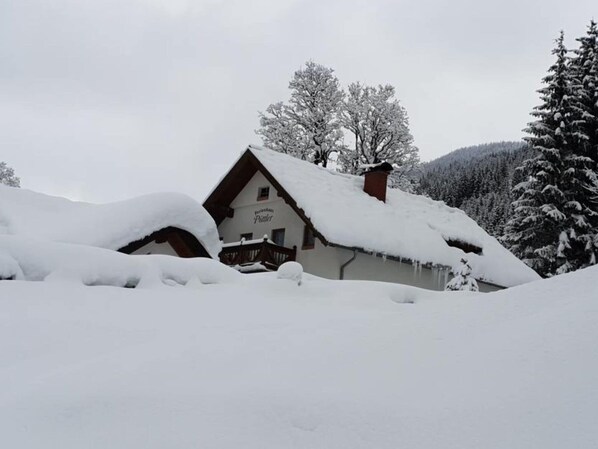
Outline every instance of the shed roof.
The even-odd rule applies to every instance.
[[[40,239],[80,244],[116,250],[123,248],[133,242],[141,240],[158,231],[169,228],[177,228],[187,232],[196,238],[210,255],[216,258],[220,250],[220,245],[217,229],[213,219],[201,205],[191,198],[183,194],[173,193],[155,193],[112,203],[100,204],[72,201],[65,198],[47,195],[32,191],[0,185],[0,234],[29,236]]]

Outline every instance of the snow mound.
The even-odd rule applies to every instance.
[[[291,280],[297,283],[297,285],[301,285],[303,273],[303,268],[301,264],[293,261],[283,263],[278,269],[277,272],[277,278]]]
[[[217,229],[214,221],[204,208],[193,199],[183,194],[175,193],[162,193],[150,194],[123,201],[105,204],[95,204],[73,201],[63,198],[51,196],[27,190],[0,185],[0,234],[16,235],[38,239],[80,244],[109,249],[117,250],[134,241],[139,240],[157,231],[170,226],[182,229],[194,235],[213,258],[217,258],[221,248]]]
[[[407,193],[397,189],[388,189],[386,204],[363,192],[363,177],[339,173],[284,154],[250,145],[249,149],[295,201],[321,234],[332,244],[352,248],[357,247],[369,252],[407,259],[420,263],[453,267],[467,254],[475,279],[508,287],[540,279],[539,275],[512,254],[462,211],[422,196]],[[448,241],[464,242],[481,248],[481,254],[466,253],[460,248],[448,245]]]
[[[230,268],[210,258],[182,258],[159,255],[128,255],[110,250],[83,245],[55,242],[20,237],[0,235],[0,278],[20,280],[83,284],[89,286],[103,285],[108,286],[150,288],[172,285],[184,286],[191,281],[191,285],[235,282],[241,274]]]
[[[0,280],[23,279],[24,277],[23,273],[17,261],[9,254],[5,250],[0,249]]]

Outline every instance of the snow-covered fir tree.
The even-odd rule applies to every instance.
[[[571,70],[573,86],[573,120],[577,128],[579,143],[584,154],[593,160],[594,169],[598,169],[598,27],[596,22],[592,19],[585,36],[578,38],[579,48],[574,50],[574,55],[571,59]]]
[[[479,290],[477,282],[475,278],[471,276],[472,268],[470,264],[466,258],[462,258],[460,267],[456,270],[453,271],[454,275],[453,279],[450,280],[445,287],[445,291],[477,291]]]
[[[7,185],[13,187],[20,187],[20,178],[15,175],[13,168],[9,167],[5,162],[0,162],[0,184]]]
[[[265,145],[274,150],[286,153],[326,166],[332,153],[341,151],[343,147],[343,133],[341,127],[339,115],[342,107],[343,94],[333,69],[310,61],[304,67],[295,72],[294,76],[288,85],[291,92],[291,97],[288,104],[278,103],[269,106],[264,113],[260,113],[260,128],[256,131],[263,139]]]
[[[418,148],[413,145],[413,138],[409,130],[409,125],[406,111],[395,97],[395,88],[390,85],[380,85],[376,87],[365,86],[359,83],[353,83],[349,85],[342,113],[342,124],[351,134],[351,141],[341,159],[344,170],[351,173],[355,173],[360,165],[387,162],[396,167],[412,167],[419,162]]]
[[[570,61],[569,68],[571,79],[571,92],[567,104],[571,107],[568,119],[572,130],[565,146],[564,169],[561,189],[567,201],[563,207],[567,218],[566,228],[560,233],[558,250],[557,273],[565,273],[596,263],[596,254],[598,250],[598,74],[598,30],[593,20],[588,28],[587,35],[576,40],[581,44]]]
[[[543,103],[531,113],[536,119],[525,131],[530,135],[524,139],[538,155],[525,161],[520,169],[525,179],[514,187],[513,191],[517,198],[513,203],[513,215],[506,227],[505,241],[512,252],[543,276],[548,276],[578,268],[584,263],[579,261],[580,245],[585,247],[588,208],[584,206],[583,191],[587,184],[587,159],[577,153],[577,128],[573,120],[573,83],[562,31],[553,54],[557,57],[543,81],[545,85],[539,92]],[[585,255],[585,263],[589,262],[590,257]]]

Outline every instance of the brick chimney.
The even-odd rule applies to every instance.
[[[364,192],[376,198],[381,201],[385,202],[386,198],[387,182],[388,175],[393,169],[391,165],[386,162],[365,166],[363,171],[364,179]]]

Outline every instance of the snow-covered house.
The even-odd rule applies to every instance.
[[[450,268],[457,265],[465,255],[473,267],[473,275],[479,282],[482,291],[512,286],[539,279],[538,275],[503,247],[462,211],[424,197],[386,188],[387,169],[384,165],[372,168],[363,176],[343,174],[270,150],[249,146],[205,200],[204,206],[216,221],[223,244],[220,261],[246,271],[273,269],[285,261],[296,260],[302,264],[306,272],[331,279],[356,279],[398,282],[430,289],[442,289],[447,281]]]
[[[106,204],[95,204],[72,201],[27,190],[0,185],[0,235],[12,235],[35,239],[78,244],[114,250],[129,254],[161,254],[185,257],[217,257],[221,247],[214,221],[201,205],[186,195],[173,193],[162,193],[146,195],[123,201]]]

